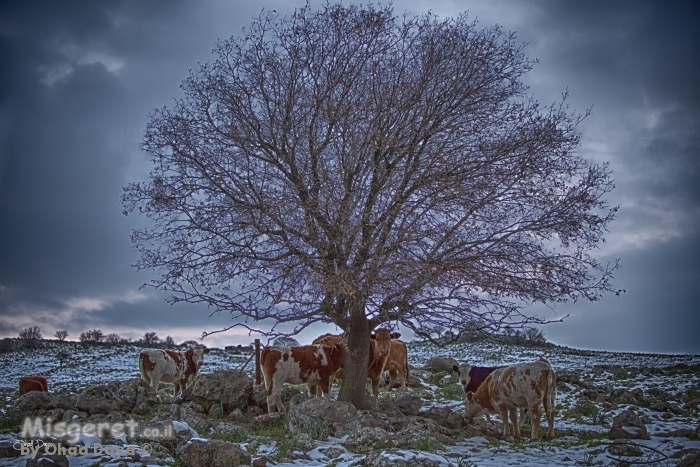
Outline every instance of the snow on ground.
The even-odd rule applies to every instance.
[[[579,465],[616,465],[601,443],[609,442],[605,435],[614,416],[630,407],[650,418],[647,426],[652,440],[635,442],[669,455],[681,449],[700,449],[700,441],[674,435],[674,431],[684,429],[696,431],[699,421],[697,406],[683,414],[674,414],[626,404],[607,407],[598,402],[586,402],[595,406],[591,413],[575,416],[566,415],[585,399],[581,387],[565,383],[572,391],[557,391],[556,440],[550,441],[516,443],[512,440],[497,440],[476,436],[434,453],[390,449],[382,454],[388,459],[432,459],[445,466],[465,467]],[[583,379],[590,381],[597,387],[632,391],[637,388],[645,394],[662,393],[679,403],[686,393],[700,393],[700,376],[699,372],[636,372],[628,378],[615,373],[615,368],[659,369],[674,366],[700,365],[700,355],[664,355],[584,351],[559,347],[533,348],[508,346],[489,343],[462,344],[439,348],[427,343],[410,343],[409,348],[409,361],[412,367],[422,368],[432,356],[450,357],[473,365],[498,366],[546,358],[556,371],[580,371]],[[43,349],[18,351],[0,354],[0,405],[11,405],[16,398],[18,380],[22,375],[41,374],[47,377],[52,391],[76,392],[94,384],[138,377],[138,354],[141,348],[133,345],[119,346],[84,346],[79,343],[46,342]],[[321,466],[330,465],[349,466],[361,464],[366,456],[346,452],[336,459],[330,460],[319,450],[332,445],[340,446],[340,440],[332,438],[307,454],[309,459],[277,464],[278,467]],[[255,370],[248,351],[238,354],[214,348],[205,358],[202,374],[222,369],[240,369],[248,361],[245,368],[250,374]],[[460,397],[446,398],[437,386],[425,383],[425,388],[436,396],[431,400],[426,400],[424,407],[447,406],[458,412],[464,409]],[[0,459],[0,466],[25,465],[18,459]],[[60,349],[68,350],[70,358],[62,364],[56,357]],[[71,459],[71,465],[91,465],[88,458]],[[651,465],[661,466],[674,465],[675,460],[668,459]],[[649,448],[646,459],[654,459],[654,452]],[[261,447],[255,455],[261,456]]]

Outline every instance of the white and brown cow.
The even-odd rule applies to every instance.
[[[367,378],[371,380],[372,395],[377,396],[379,392],[379,383],[384,371],[391,351],[392,339],[398,339],[401,334],[397,332],[392,333],[387,328],[380,328],[370,334],[369,349],[369,358],[368,363]],[[340,335],[326,334],[317,338],[312,342],[315,344],[344,344],[344,336]],[[335,374],[335,379],[342,379],[343,374],[342,369]],[[310,386],[310,392],[314,389]]]
[[[490,374],[496,370],[504,367],[493,367],[473,366],[462,362],[459,366],[455,365],[452,367],[452,371],[458,373],[459,383],[463,390],[465,395],[465,411],[466,409],[466,394],[469,392],[476,392],[477,390]],[[522,408],[519,411],[519,424],[521,429],[525,420],[525,415],[526,409]],[[486,420],[490,421],[490,413],[485,413]]]
[[[465,418],[469,420],[482,414],[499,413],[503,421],[505,438],[509,435],[509,429],[508,418],[513,424],[514,436],[517,441],[520,437],[520,427],[518,421],[518,409],[529,409],[531,416],[531,441],[539,440],[538,433],[541,413],[539,408],[543,404],[548,423],[547,439],[552,439],[554,435],[554,425],[556,386],[556,376],[550,365],[543,358],[535,362],[518,364],[497,369],[488,376],[475,392],[467,391],[466,398]]]
[[[343,366],[345,359],[345,351],[343,345],[311,345],[286,348],[277,348],[267,347],[260,354],[260,366],[264,377],[267,396],[268,412],[273,413],[276,407],[281,413],[286,411],[281,399],[282,387],[284,383],[295,384],[309,383],[309,390],[313,397],[316,392],[316,386],[320,387],[322,392],[330,399],[330,390],[336,371]]]
[[[204,355],[211,351],[203,345],[196,345],[183,352],[159,349],[146,349],[141,351],[139,357],[139,369],[143,380],[157,391],[160,382],[174,384],[174,395],[177,396],[181,390],[183,391],[194,381],[203,362]]]

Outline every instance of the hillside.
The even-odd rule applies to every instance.
[[[421,413],[447,407],[458,415],[463,411],[462,394],[455,377],[445,372],[422,370],[433,357],[453,358],[474,365],[495,366],[546,358],[558,374],[556,438],[550,442],[533,443],[499,439],[499,417],[493,417],[494,422],[462,427],[463,434],[454,444],[424,451],[418,449],[386,450],[387,460],[400,464],[406,459],[423,459],[424,465],[453,465],[462,467],[514,465],[616,465],[614,459],[637,460],[652,463],[647,465],[675,465],[685,455],[699,449],[700,355],[661,355],[584,351],[553,346],[534,348],[485,343],[459,344],[439,349],[430,343],[409,343],[409,362],[414,371],[408,394],[419,397],[423,404]],[[76,394],[92,386],[138,378],[138,354],[141,348],[131,345],[109,346],[47,341],[42,349],[13,351],[0,354],[0,409],[6,414],[17,400],[17,380],[23,375],[40,374],[48,378],[51,392]],[[649,440],[634,440],[640,446],[615,456],[606,450],[611,423],[615,417],[630,408],[637,412],[651,436]],[[295,460],[277,457],[278,465],[356,465],[369,454],[349,451],[334,460],[317,452],[327,445],[342,446],[342,440],[329,439],[318,443],[303,456]],[[205,358],[202,374],[241,368],[251,354],[214,349]],[[258,445],[253,457],[263,455],[266,449],[274,451],[274,439]],[[395,400],[403,395],[397,391],[389,393],[382,390],[379,401]],[[21,459],[0,459],[0,465],[22,465]],[[62,350],[70,355],[62,364],[55,356]],[[163,384],[161,393],[167,394],[173,387]],[[251,361],[245,369],[252,375],[254,366]],[[206,439],[211,433],[197,432]]]

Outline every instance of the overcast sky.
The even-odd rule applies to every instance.
[[[128,235],[146,220],[121,214],[120,196],[123,185],[147,178],[150,163],[139,147],[149,112],[180,97],[179,84],[199,62],[211,61],[214,41],[238,34],[263,7],[286,14],[292,11],[295,1],[183,1],[50,2],[8,1],[0,2],[0,329],[0,337],[15,336],[26,326],[39,325],[47,338],[59,329],[67,329],[71,340],[92,327],[135,339],[148,330],[183,341],[231,323],[226,315],[210,317],[206,307],[182,304],[168,306],[162,294],[138,287],[154,275],[130,267],[137,260]],[[466,10],[484,26],[496,23],[517,32],[520,40],[529,43],[525,53],[541,62],[524,78],[542,104],[554,102],[568,87],[573,106],[581,112],[593,105],[593,114],[579,126],[583,136],[581,153],[595,162],[610,161],[617,187],[607,199],[621,210],[597,256],[604,261],[622,260],[613,285],[628,291],[620,297],[606,296],[602,302],[569,304],[551,309],[533,310],[550,319],[570,313],[568,320],[542,328],[549,341],[580,348],[652,352],[700,353],[700,174],[700,8],[698,2],[590,1],[394,1],[395,12],[425,13],[429,9],[444,18]],[[205,339],[209,345],[248,344],[253,338],[230,331]],[[300,342],[309,343],[318,329],[297,336]]]

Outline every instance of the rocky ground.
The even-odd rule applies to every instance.
[[[368,398],[370,409],[357,411],[352,405],[324,399],[309,399],[304,387],[285,386],[283,397],[288,413],[268,415],[264,388],[253,383],[251,363],[242,369],[250,354],[215,350],[207,356],[203,373],[181,399],[171,396],[172,386],[163,384],[158,396],[137,378],[138,346],[108,347],[52,342],[37,350],[14,350],[0,355],[0,466],[44,465],[40,458],[50,459],[54,465],[74,465],[288,466],[355,465],[382,466],[405,465],[474,467],[512,465],[607,465],[700,466],[700,356],[623,354],[582,351],[557,347],[533,348],[487,344],[460,344],[441,349],[422,343],[409,344],[409,359],[412,369],[407,391],[382,391],[378,399]],[[499,417],[468,424],[462,419],[463,395],[454,375],[448,371],[457,360],[480,365],[496,365],[535,360],[543,355],[558,372],[556,438],[552,441],[522,442],[502,438]],[[133,434],[96,437],[83,434],[77,438],[78,445],[102,445],[102,452],[47,454],[40,449],[35,459],[20,454],[18,441],[28,439],[20,432],[25,419],[39,417],[47,423],[122,423],[132,420],[138,425]],[[20,375],[43,374],[49,379],[50,393],[28,393],[18,399],[16,385]],[[33,435],[47,443],[55,440],[38,431]],[[55,356],[63,351],[61,362]],[[529,432],[528,419],[524,431]]]

